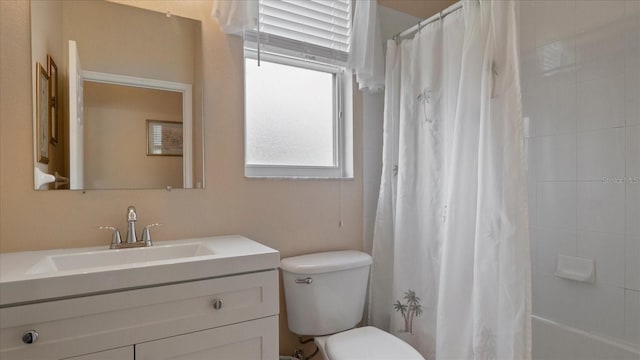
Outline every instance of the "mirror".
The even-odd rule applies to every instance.
[[[202,188],[204,184],[202,113],[203,86],[202,63],[202,25],[200,21],[107,1],[35,0],[31,2],[31,33],[33,80],[34,162],[34,185],[37,190],[70,189],[74,190],[113,189]],[[49,81],[42,81],[45,71]],[[44,83],[49,91],[42,89]]]

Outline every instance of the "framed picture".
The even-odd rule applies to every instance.
[[[58,140],[59,124],[59,110],[58,89],[58,85],[57,66],[51,56],[47,55],[48,70],[49,78],[49,92],[50,100],[49,110],[50,132],[50,142],[53,144],[57,144]]]
[[[180,122],[156,120],[146,120],[147,134],[147,156],[183,156],[183,124]]]
[[[38,162],[48,164],[49,162],[49,119],[50,105],[49,82],[49,76],[47,71],[40,63],[36,63],[36,120],[37,156]]]

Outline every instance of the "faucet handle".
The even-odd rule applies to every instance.
[[[136,209],[134,206],[130,205],[127,209],[127,221],[136,221],[137,219],[137,214]]]
[[[115,227],[111,226],[99,226],[98,229],[103,230],[112,230],[113,232],[112,237],[112,241],[110,247],[111,249],[115,248],[120,244],[122,243],[120,231]]]
[[[146,246],[152,246],[153,244],[151,239],[150,230],[151,227],[160,226],[164,224],[158,223],[153,223],[148,225],[143,228],[142,237],[142,241],[146,243]]]

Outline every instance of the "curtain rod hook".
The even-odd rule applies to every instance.
[[[418,33],[421,33],[421,29],[422,27],[421,22],[423,21],[419,21],[418,24]]]
[[[441,10],[439,13],[439,19],[441,22],[443,18],[443,14]]]

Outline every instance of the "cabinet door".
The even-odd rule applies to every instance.
[[[276,315],[270,317],[187,334],[139,344],[135,344],[135,360],[157,360],[162,359],[183,360],[208,360],[213,359],[236,360],[278,360],[278,319]]]
[[[103,351],[84,355],[68,358],[65,360],[134,360],[134,347],[132,346],[125,347]]]

